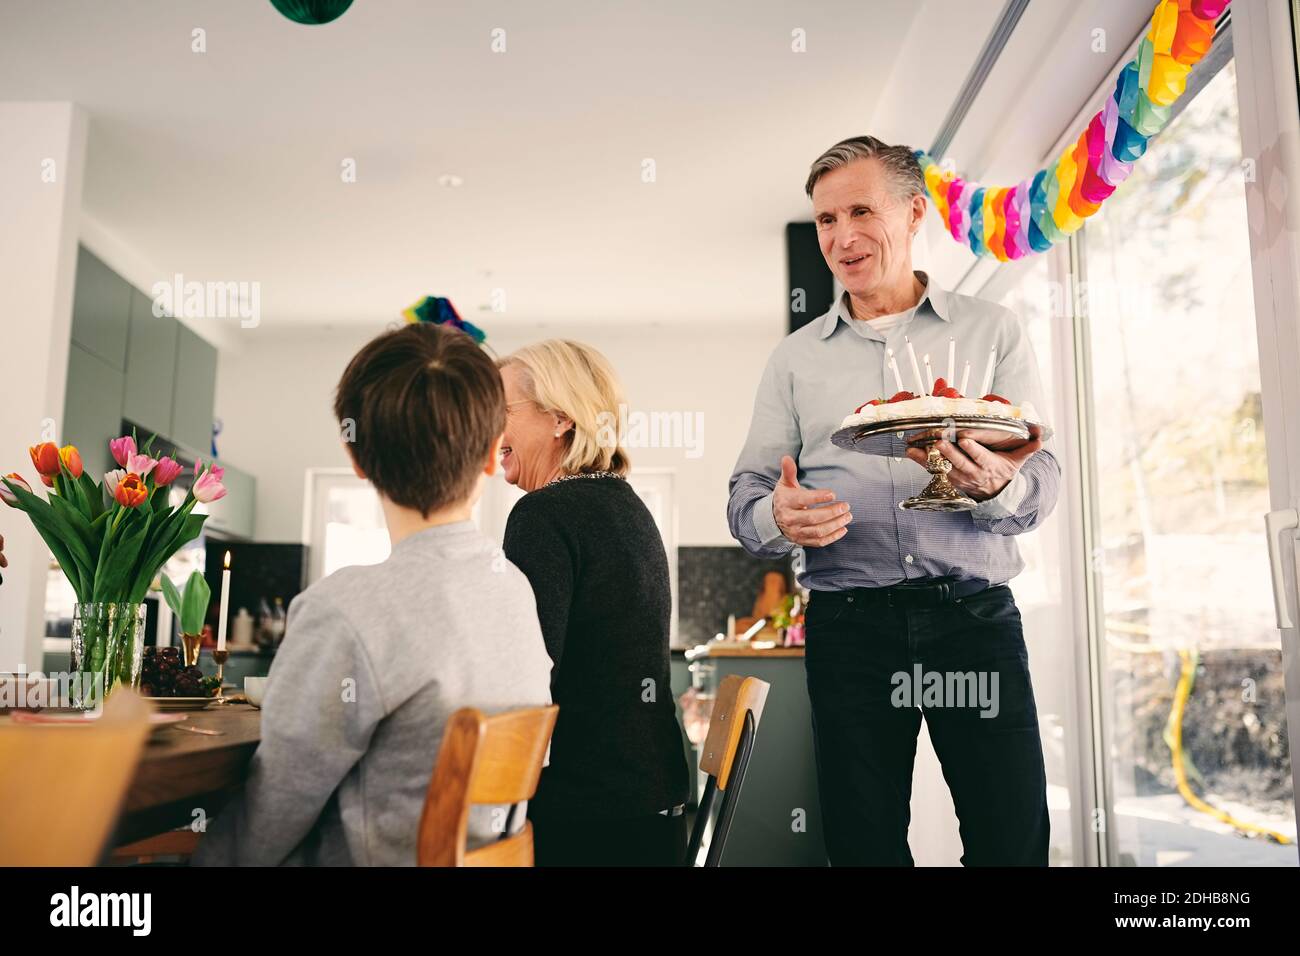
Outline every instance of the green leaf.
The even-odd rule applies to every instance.
[[[137,602],[141,600],[149,582],[145,580],[145,588],[138,588],[137,562],[152,516],[148,514],[143,522],[133,522],[122,531],[116,543],[110,550],[95,581],[96,601],[120,601]]]
[[[50,504],[52,513],[66,529],[65,543],[69,553],[77,563],[80,575],[90,575],[95,562],[90,555],[96,543],[89,522],[86,517],[78,508],[61,498],[51,498]]]
[[[195,569],[187,582],[182,603],[181,622],[183,633],[194,634],[201,632],[211,596],[210,588],[203,573]]]
[[[78,480],[86,505],[88,517],[92,520],[99,518],[106,510],[102,491],[98,483],[84,471]]]
[[[166,542],[161,544],[147,559],[147,565],[155,569],[159,568],[164,564],[185,544],[198,536],[207,515],[186,514],[178,512],[182,516],[178,529]]]
[[[58,516],[51,504],[6,478],[0,478],[14,494],[21,509],[26,512],[40,535],[53,554],[78,595],[78,600],[84,603],[89,592],[91,581],[89,577],[89,554],[86,552],[86,566],[80,566],[75,559],[72,542],[77,541],[77,533]]]
[[[164,574],[161,579],[162,591],[167,604],[173,612],[178,618],[182,618],[182,599],[180,594],[171,580]]]

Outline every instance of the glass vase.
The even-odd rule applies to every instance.
[[[82,709],[94,709],[120,684],[138,689],[140,683],[147,608],[141,603],[101,603],[77,604],[74,609],[71,652],[71,670],[74,676],[73,705]]]

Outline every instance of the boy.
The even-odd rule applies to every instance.
[[[506,411],[501,379],[491,359],[462,331],[416,323],[376,337],[354,357],[338,385],[335,408],[357,476],[370,480],[380,497],[392,546],[391,556],[379,565],[344,568],[308,588],[291,603],[286,634],[270,672],[261,724],[262,735],[242,796],[218,813],[194,856],[195,864],[413,865],[419,820],[447,718],[460,707],[473,706],[488,712],[549,703],[550,660],[545,648],[529,583],[469,519],[485,478],[496,471]],[[475,808],[470,820],[470,842],[492,838],[490,808]]]

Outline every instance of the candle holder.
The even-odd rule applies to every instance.
[[[197,666],[199,662],[203,634],[189,634],[183,633],[180,635],[183,651],[183,658],[185,667]]]
[[[832,433],[831,442],[838,447],[865,454],[902,458],[909,447],[925,448],[927,452],[926,470],[934,477],[922,492],[899,503],[901,509],[936,511],[966,511],[974,509],[979,503],[957,490],[947,478],[953,465],[938,452],[937,443],[941,438],[954,442],[964,438],[973,439],[991,450],[1008,451],[1022,446],[1032,439],[1051,437],[1051,428],[1043,424],[1014,419],[974,416],[939,418],[931,416],[898,419],[842,428]]]
[[[212,649],[212,656],[217,665],[217,674],[218,684],[217,695],[214,701],[216,705],[221,706],[231,702],[224,696],[224,687],[223,678],[224,664],[229,657],[229,649]]]

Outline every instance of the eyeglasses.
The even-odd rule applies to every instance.
[[[506,403],[505,407],[508,414],[513,406],[524,404],[531,404],[536,405],[537,403],[533,400],[521,400],[514,402]]]

